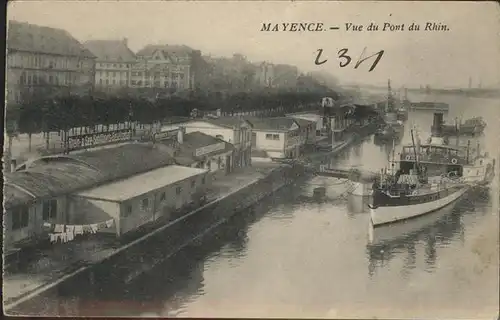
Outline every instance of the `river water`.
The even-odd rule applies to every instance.
[[[346,184],[333,178],[328,184],[340,194],[320,203],[310,198],[310,181],[301,181],[236,216],[200,241],[184,249],[146,274],[125,285],[118,286],[104,285],[91,292],[77,288],[45,299],[43,303],[65,305],[65,313],[84,316],[242,317],[395,318],[437,317],[460,318],[492,318],[498,316],[498,182],[489,190],[472,191],[453,205],[430,215],[388,227],[370,229],[365,197],[344,194]],[[444,97],[451,105],[451,111],[445,118],[483,116],[488,123],[485,136],[480,138],[481,145],[497,158],[499,133],[498,101],[481,99],[463,99]],[[386,166],[390,148],[374,144],[373,138],[347,150],[331,162],[358,166],[375,171]],[[417,125],[422,136],[427,138],[433,113],[414,112],[408,121]],[[407,133],[403,141],[408,142],[410,138]],[[409,97],[416,100],[423,97]]]

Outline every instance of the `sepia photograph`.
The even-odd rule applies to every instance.
[[[177,318],[464,319],[495,319],[499,318],[500,86],[500,6],[497,2],[425,1],[96,1],[16,0],[7,4],[3,168],[3,311],[7,316]]]

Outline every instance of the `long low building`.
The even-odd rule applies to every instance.
[[[197,202],[205,192],[210,179],[206,179],[207,170],[174,165],[157,169],[122,180],[97,187],[77,193],[73,197],[74,213],[70,217],[68,224],[73,225],[85,225],[100,221],[105,221],[111,217],[114,221],[113,228],[102,229],[106,232],[115,232],[117,236],[132,231],[145,224],[161,218],[167,219],[176,211],[181,209],[188,204]]]
[[[132,143],[116,147],[76,154],[42,157],[17,171],[4,174],[4,248],[8,250],[35,244],[48,237],[45,225],[65,226],[79,220],[82,214],[77,213],[78,207],[74,205],[73,195],[86,190],[132,177],[176,164],[175,160],[168,149],[160,144],[142,143]],[[198,169],[186,168],[196,176]],[[141,183],[136,182],[136,188],[142,188]],[[89,218],[85,221],[103,222]],[[114,219],[111,215],[107,219]]]

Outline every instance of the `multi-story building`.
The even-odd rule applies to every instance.
[[[148,45],[136,54],[137,60],[132,66],[131,71],[130,86],[137,88],[158,88],[180,90],[192,88],[194,77],[191,72],[191,66],[192,60],[191,55],[193,50],[186,46],[154,45]]]
[[[20,102],[30,94],[37,92],[43,95],[61,91],[66,92],[87,92],[93,89],[95,70],[95,56],[65,30],[35,25],[23,22],[9,21],[7,37],[7,73],[6,77],[7,101],[12,102]]]
[[[126,38],[122,40],[91,40],[84,43],[85,47],[96,56],[95,87],[100,90],[106,91],[110,91],[121,88],[125,88],[130,86],[130,74],[132,65],[135,63],[135,55],[128,47],[127,39]]]

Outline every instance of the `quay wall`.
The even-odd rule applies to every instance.
[[[94,266],[89,275],[90,282],[99,282],[108,281],[128,283],[140,275],[148,271],[194,241],[199,241],[201,237],[212,229],[223,223],[234,215],[253,205],[283,187],[289,185],[305,172],[303,168],[296,166],[280,166],[264,177],[254,181],[238,190],[224,197],[218,199],[191,213],[160,231],[151,233],[148,237],[130,246],[125,250],[117,253]],[[111,270],[114,279],[109,279],[110,275]]]
[[[160,227],[140,238],[128,243],[117,246],[117,250],[108,256],[96,258],[94,262],[83,262],[77,270],[68,270],[68,274],[46,285],[9,302],[4,307],[9,314],[15,314],[18,309],[20,314],[25,314],[27,309],[36,313],[37,306],[44,305],[43,301],[49,297],[55,299],[59,296],[69,295],[76,290],[92,295],[92,291],[100,287],[125,285],[167,259],[186,246],[201,240],[203,236],[236,214],[251,206],[284,187],[290,185],[307,176],[307,168],[299,164],[282,164],[263,177],[258,178],[234,191],[215,200],[189,213],[184,217]],[[372,133],[371,128],[363,128],[362,134],[356,134],[343,146],[325,154],[321,152],[321,157],[334,155]]]
[[[282,188],[295,182],[305,171],[302,166],[282,165],[274,169],[263,177],[258,178],[234,191],[211,202],[191,212],[179,219],[160,227],[137,239],[117,247],[117,251],[106,256],[97,258],[92,262],[83,262],[78,266],[69,267],[68,274],[37,289],[5,303],[3,308],[10,314],[24,314],[28,311],[38,315],[37,311],[46,299],[55,299],[62,295],[69,295],[76,290],[90,293],[98,287],[114,287],[126,284],[151,269],[194,241],[199,241],[201,237],[233,216]]]

